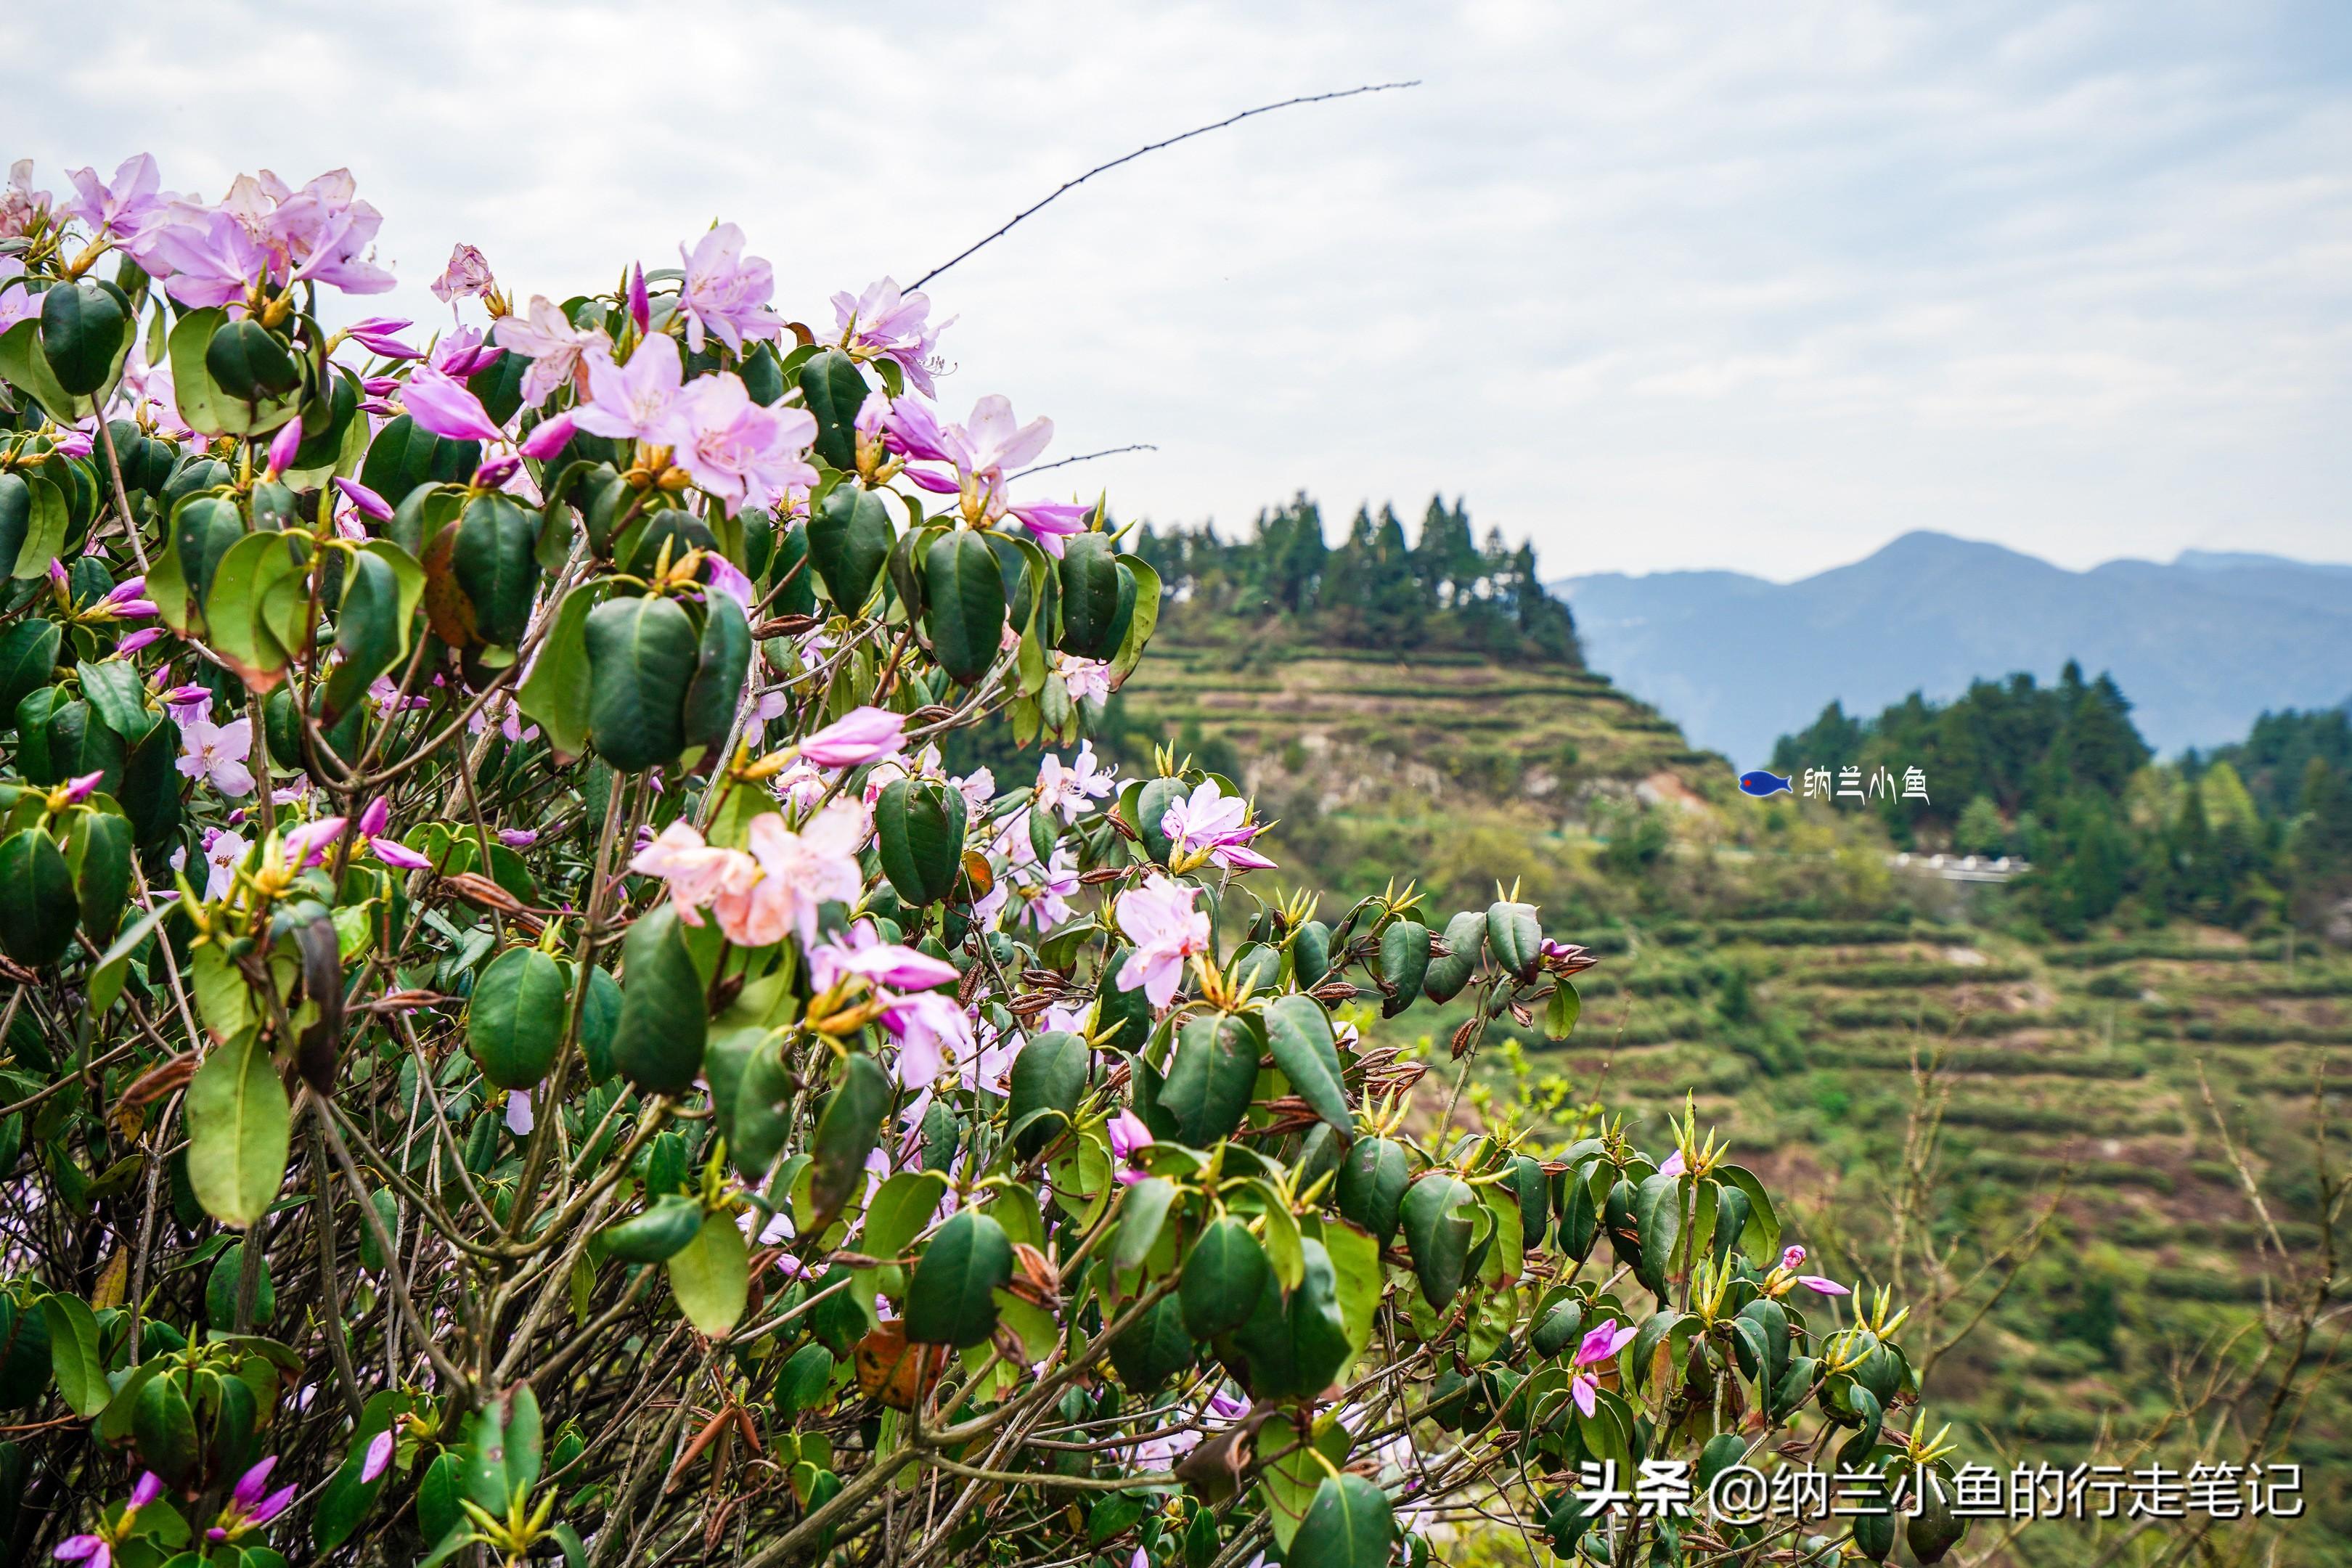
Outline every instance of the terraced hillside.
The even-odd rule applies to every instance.
[[[1227,742],[1266,780],[1322,776],[1332,807],[1373,797],[1393,784],[1432,795],[1464,786],[1489,798],[1558,796],[1580,779],[1647,777],[1663,772],[1690,780],[1723,767],[1720,758],[1691,749],[1674,722],[1591,673],[1558,664],[1496,665],[1474,653],[1421,652],[1407,660],[1366,650],[1296,646],[1272,637],[1236,635],[1216,640],[1161,638],[1124,689],[1129,710],[1140,725],[1178,735],[1192,727]]]
[[[1517,1096],[1551,1106],[1555,1136],[1593,1099],[1632,1113],[1637,1138],[1658,1149],[1686,1098],[1795,1204],[1788,1225],[1826,1274],[1896,1287],[1944,1345],[1928,1386],[1933,1416],[1962,1422],[1972,1451],[1997,1463],[2147,1462],[2145,1440],[2181,1465],[2187,1434],[2218,1435],[2219,1453],[2274,1414],[2315,1478],[2340,1477],[2352,1463],[2352,1394],[2333,1369],[2340,1327],[2278,1353],[2317,1383],[2317,1396],[2273,1414],[2260,1392],[2198,1404],[2254,1364],[2257,1319],[2331,1268],[2311,1131],[2316,1083],[2339,1118],[2352,1066],[2352,958],[2184,926],[2128,940],[2055,943],[2018,920],[2000,889],[1966,889],[1893,869],[1869,820],[1784,798],[1767,806],[1735,795],[1724,760],[1688,748],[1672,724],[1594,676],[1556,668],[1502,668],[1461,657],[1398,661],[1270,642],[1162,647],[1128,689],[1136,725],[1218,756],[1282,823],[1266,842],[1288,877],[1336,896],[1378,890],[1381,867],[1427,867],[1433,921],[1490,899],[1492,877],[1526,866],[1547,921],[1603,952],[1570,1042],[1508,1029],[1481,1054],[1465,1116],[1492,1115]],[[2308,1489],[2313,1516],[2285,1536],[2280,1563],[2345,1562],[2352,1505],[2331,1482]],[[2088,1525],[2044,1527],[1997,1561],[2065,1564],[2098,1556]],[[1367,1032],[1404,1029],[1441,1060],[1460,1010],[1420,1010]]]
[[[1891,1194],[1899,1183],[1906,1134],[1923,1099],[1943,1127],[1927,1214],[1949,1233],[2005,1237],[2055,1198],[2057,1224],[1979,1330],[1937,1370],[1937,1402],[2031,1455],[2067,1453],[2110,1424],[2131,1427],[2159,1415],[2172,1357],[2239,1324],[2264,1290],[2263,1226],[2208,1110],[2208,1090],[2247,1167],[2262,1181],[2284,1244],[2301,1253],[2319,1247],[2319,1227],[2284,1215],[2315,1196],[2308,1125],[2315,1079],[2324,1072],[2340,1100],[2352,1066],[2352,963],[2288,958],[2276,944],[2026,945],[1965,928],[1782,921],[1667,925],[1633,937],[1620,959],[1588,977],[1583,1026],[1565,1047],[1529,1047],[1534,1068],[1658,1115],[1690,1094],[1742,1152],[1813,1205],[1833,1193]],[[2352,1405],[2339,1387],[2305,1418],[2304,1458],[2338,1473],[2352,1458]],[[1817,1235],[1807,1238],[1844,1276],[1886,1277],[1885,1237]]]

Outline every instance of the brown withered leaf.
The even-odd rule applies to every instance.
[[[163,1099],[186,1083],[194,1072],[198,1061],[193,1052],[184,1052],[148,1070],[126,1087],[119,1097],[118,1105],[133,1109]]]
[[[937,1382],[945,1365],[948,1346],[911,1346],[907,1340],[903,1321],[891,1320],[867,1334],[855,1346],[854,1361],[859,1390],[891,1409],[912,1411]]]

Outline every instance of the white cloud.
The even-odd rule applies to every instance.
[[[382,238],[414,312],[454,240],[472,241],[525,293],[605,287],[629,258],[658,265],[713,218],[739,221],[776,265],[788,312],[825,321],[824,297],[888,270],[909,282],[1080,168],[1225,111],[1294,93],[1420,75],[1420,89],[1268,115],[1105,174],[940,280],[955,409],[990,390],[1057,419],[1056,455],[1146,440],[1160,448],[1055,475],[1133,513],[1239,523],[1303,485],[1342,516],[1365,496],[1413,515],[1430,490],[1467,494],[1475,521],[1530,533],[1560,570],[1727,564],[1787,577],[1856,556],[1915,525],[2001,540],[2073,564],[2204,543],[2352,558],[2345,510],[2352,369],[2352,116],[2325,9],[2284,5],[895,5],[462,4],[236,5],[125,0],[98,30],[69,7],[16,7],[0,21],[0,150],[58,170],[153,149],[171,184],[215,194],[238,169],[268,165],[294,179],[345,163],[389,217]]]

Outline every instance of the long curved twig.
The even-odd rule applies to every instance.
[[[1421,84],[1417,79],[1365,85],[1348,89],[1293,98],[1252,108],[1210,124],[1203,125],[1147,145],[1093,168],[1058,186],[1053,193],[1019,213],[991,234],[918,279],[911,287],[918,289],[989,245],[1068,191],[1097,175],[1150,153],[1255,116],[1288,107],[1334,100],[1365,94],[1412,88]]]

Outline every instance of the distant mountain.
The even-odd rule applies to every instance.
[[[2046,681],[2072,657],[2091,675],[2109,670],[2135,706],[2134,721],[2160,753],[2240,739],[2263,709],[2334,707],[2352,686],[2352,567],[2248,553],[2186,551],[2170,564],[2118,560],[2079,574],[1993,544],[1915,531],[1860,562],[1786,584],[1724,571],[1582,575],[1549,585],[1570,604],[1590,664],[1679,722],[1695,743],[1720,750],[1745,767],[1760,764],[1780,735],[1801,729],[1834,698],[1851,713],[1872,713],[1916,689],[1941,700],[1959,695],[1972,679],[2025,670]]]

